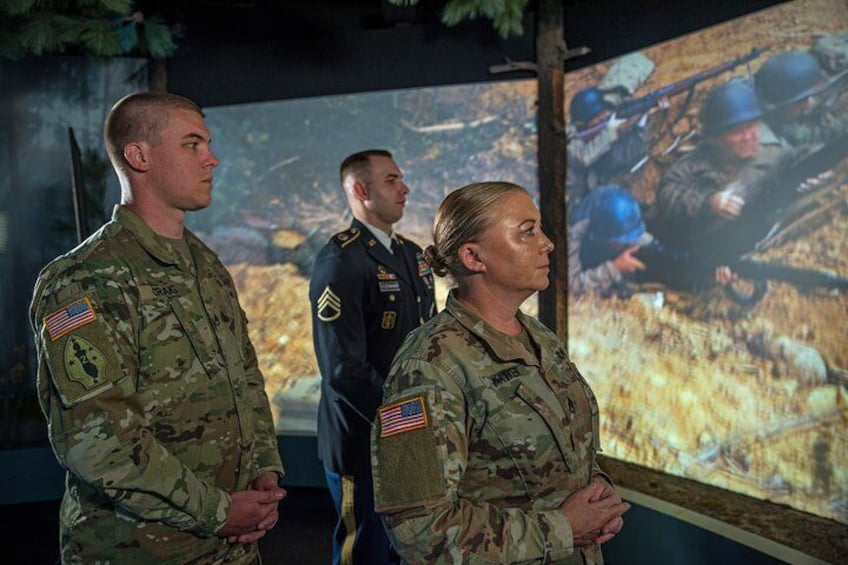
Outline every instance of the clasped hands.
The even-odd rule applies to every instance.
[[[622,515],[630,509],[631,505],[623,501],[613,487],[601,477],[597,475],[589,485],[577,491],[567,498],[561,507],[571,526],[575,547],[583,547],[594,544],[602,544],[613,538],[623,528],[623,520]]]
[[[256,541],[262,537],[275,526],[279,517],[278,510],[278,503],[287,495],[286,491],[278,486],[278,473],[271,471],[267,471],[255,479],[251,485],[250,490],[238,491],[231,494],[231,507],[226,521],[223,527],[218,531],[217,535],[226,539],[230,543],[250,544]]]

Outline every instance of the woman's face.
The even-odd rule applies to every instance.
[[[476,239],[477,251],[483,266],[482,275],[492,290],[514,295],[522,301],[535,292],[545,289],[549,284],[549,254],[555,246],[542,230],[540,214],[529,195],[520,190],[505,195],[498,199],[492,209],[493,223]]]

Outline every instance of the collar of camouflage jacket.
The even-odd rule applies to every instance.
[[[142,247],[151,255],[161,262],[176,266],[182,270],[194,273],[195,268],[191,257],[182,252],[166,238],[156,233],[137,215],[124,206],[118,205],[114,209],[112,219],[132,233]],[[194,248],[199,240],[187,229],[184,232],[184,239],[187,243],[192,256],[195,255]]]
[[[500,361],[522,360],[527,365],[539,366],[540,362],[535,356],[531,356],[522,345],[518,337],[509,336],[497,330],[480,318],[478,314],[470,308],[456,296],[456,289],[452,289],[448,295],[445,308],[460,324],[486,344],[494,356]],[[518,311],[517,316],[521,324],[527,331],[534,346],[539,347],[537,334],[529,327],[526,315]],[[544,346],[539,348],[544,351]]]

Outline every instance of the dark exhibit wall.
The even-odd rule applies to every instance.
[[[524,35],[503,39],[493,30],[491,21],[483,18],[447,27],[437,21],[401,21],[394,25],[387,21],[372,29],[355,29],[361,24],[346,24],[344,10],[339,10],[338,21],[329,23],[294,14],[282,2],[276,11],[252,20],[237,42],[228,43],[217,30],[235,26],[226,15],[204,14],[196,30],[215,36],[211,43],[206,37],[192,39],[191,24],[175,56],[168,60],[168,88],[208,106],[415,87],[424,87],[534,77],[534,73],[518,71],[507,75],[491,75],[489,68],[509,61],[533,62],[535,50],[535,12],[529,10],[524,19]],[[566,70],[574,70],[776,4],[780,0],[698,0],[683,3],[672,0],[651,0],[645,3],[616,0],[565,0],[565,38],[569,47],[589,46],[590,54],[566,62]]]
[[[46,441],[45,425],[36,400],[34,355],[28,319],[28,307],[37,273],[52,258],[69,250],[78,243],[74,218],[68,129],[72,128],[82,151],[82,180],[89,194],[87,220],[92,229],[96,229],[111,215],[111,206],[117,202],[116,180],[108,165],[101,139],[102,123],[110,104],[122,95],[145,88],[147,62],[139,59],[119,59],[107,61],[77,57],[44,57],[0,62],[0,82],[5,86],[0,93],[0,253],[0,379],[0,449],[30,445]]]

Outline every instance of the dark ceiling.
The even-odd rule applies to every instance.
[[[175,25],[182,31],[181,44],[189,46],[210,42],[218,46],[240,46],[338,37],[353,32],[438,22],[439,0],[420,0],[416,6],[395,6],[383,0],[142,0],[137,5],[147,15],[160,15],[170,24]]]
[[[361,32],[409,26],[422,27],[440,23],[440,11],[446,0],[419,0],[415,6],[396,6],[384,0],[138,0],[139,9],[148,16],[159,15],[182,32],[177,41],[182,48],[217,47],[238,47],[309,42],[319,39],[329,41]],[[562,0],[565,10],[566,39],[571,46],[593,43],[593,49],[605,50],[605,44],[616,44],[629,37],[642,45],[626,45],[628,49],[638,48],[779,3],[781,0]],[[539,0],[529,0],[527,12],[533,14]]]
[[[157,15],[179,30],[177,53],[168,62],[168,87],[208,105],[364,91],[493,80],[488,67],[506,61],[533,61],[535,57],[535,16],[539,0],[529,0],[524,20],[524,36],[504,40],[494,31],[492,21],[481,18],[448,28],[439,22],[444,0],[422,0],[414,7],[398,7],[385,0],[138,0],[138,6],[147,17]],[[566,62],[567,71],[608,59],[769,6],[782,0],[564,0],[564,33],[568,48],[587,46],[592,50],[588,55]],[[505,79],[535,76],[526,72],[500,77]]]

